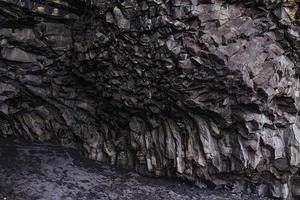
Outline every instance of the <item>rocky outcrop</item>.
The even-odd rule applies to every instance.
[[[245,1],[191,0],[131,0],[117,1],[93,0],[87,1],[51,0],[47,1],[27,0],[0,0],[0,77],[0,99],[1,135],[22,135],[31,139],[46,140],[55,139],[64,144],[75,143],[80,144],[88,157],[135,170],[145,175],[177,177],[193,182],[199,186],[223,186],[236,190],[249,191],[278,198],[288,199],[297,198],[300,194],[299,171],[300,161],[299,80],[299,33],[297,3],[293,1],[267,0]]]

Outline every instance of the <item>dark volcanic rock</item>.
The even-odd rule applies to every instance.
[[[299,195],[300,138],[299,109],[299,21],[296,1],[267,0],[253,1],[156,0],[71,1],[67,0],[41,1],[0,0],[0,110],[2,135],[22,135],[33,140],[57,140],[64,144],[73,143],[81,144],[88,157],[131,169],[146,175],[177,177],[193,182],[198,185],[221,186],[243,191],[250,191],[279,198],[290,199]]]
[[[51,144],[34,144],[0,139],[0,199],[13,200],[118,200],[187,200],[256,200],[267,200],[267,198],[258,197],[257,195],[248,195],[240,193],[234,193],[229,191],[201,189],[197,188],[185,183],[158,178],[158,179],[143,177],[135,173],[123,170],[113,169],[109,166],[104,165],[84,158],[75,149],[67,148]]]

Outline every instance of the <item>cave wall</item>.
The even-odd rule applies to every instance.
[[[298,180],[300,161],[299,89],[298,67],[299,33],[297,5],[295,1],[266,0],[250,1],[186,0],[127,0],[121,1],[89,0],[50,0],[46,1],[30,0],[0,0],[0,134],[21,136],[34,140],[54,140],[64,144],[80,144],[87,157],[131,169],[148,176],[164,176],[181,178],[193,182],[200,187],[211,186],[223,186],[239,191],[249,191],[280,198],[291,199],[300,194]]]

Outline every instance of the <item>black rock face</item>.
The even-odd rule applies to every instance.
[[[0,0],[0,115],[2,135],[21,135],[34,140],[57,140],[63,144],[74,143],[80,144],[88,157],[132,169],[145,175],[177,177],[191,181],[200,186],[205,183],[211,186],[224,186],[238,190],[246,190],[283,199],[292,199],[300,195],[299,173],[300,161],[299,86],[299,27],[297,5],[296,1],[267,0],[249,1],[187,0],[114,0],[110,1],[100,0],[85,1],[57,0],[42,1],[32,0]]]

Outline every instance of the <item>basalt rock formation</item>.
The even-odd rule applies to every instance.
[[[65,144],[78,144],[89,158],[128,168],[149,176],[165,176],[179,178],[193,182],[199,186],[222,186],[236,190],[247,191],[282,199],[292,199],[300,196],[300,159],[299,76],[300,35],[298,2],[290,0],[147,0],[0,0],[0,134],[4,136],[11,135],[23,136],[35,140],[55,140]]]

